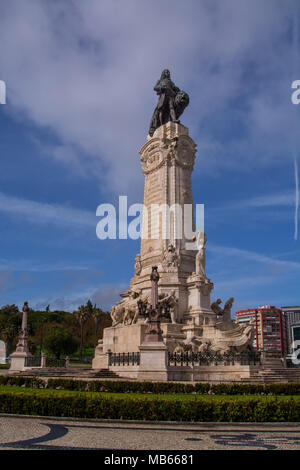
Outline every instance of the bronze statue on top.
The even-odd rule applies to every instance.
[[[159,96],[159,100],[152,117],[149,131],[149,135],[152,136],[155,130],[162,125],[170,121],[179,123],[179,117],[189,103],[189,95],[177,88],[171,79],[169,70],[165,69],[162,73],[154,88]]]

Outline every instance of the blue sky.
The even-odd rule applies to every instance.
[[[291,103],[291,82],[300,78],[299,2],[291,0],[190,0],[186,2],[175,0],[97,0],[84,1],[11,0],[1,4],[0,29],[0,79],[6,81],[7,104],[0,107],[0,304],[29,302],[31,307],[72,310],[89,299],[107,310],[128,287],[133,271],[135,256],[139,251],[139,240],[99,240],[96,236],[96,207],[103,202],[116,203],[120,195],[128,195],[129,203],[143,202],[143,179],[138,152],[145,141],[152,113],[157,99],[153,87],[164,68],[168,68],[176,85],[190,94],[190,104],[180,120],[188,129],[198,148],[192,182],[195,203],[205,203],[205,230],[207,234],[207,274],[215,284],[212,299],[235,297],[234,311],[269,303],[273,305],[300,305],[300,249],[296,223],[298,196],[296,190],[297,166],[299,159],[300,107]]]

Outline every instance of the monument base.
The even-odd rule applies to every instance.
[[[26,358],[31,357],[32,357],[31,353],[27,352],[19,352],[17,351],[11,354],[11,358],[10,371],[22,371],[26,370],[25,362]]]
[[[140,351],[140,364],[137,376],[137,380],[168,381],[167,358],[167,349],[166,345],[162,342],[145,342],[139,347]]]

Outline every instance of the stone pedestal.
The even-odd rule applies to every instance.
[[[187,280],[188,298],[188,310],[185,318],[188,323],[194,323],[196,327],[205,324],[212,324],[212,318],[215,324],[216,316],[212,311],[210,307],[210,294],[213,288],[213,283],[206,277],[201,276],[197,274],[193,273]],[[205,321],[209,318],[209,322]]]
[[[92,369],[105,369],[109,368],[109,354],[107,353],[105,354],[103,354],[95,356],[92,362]]]
[[[11,360],[10,371],[22,371],[26,370],[25,363],[25,358],[33,356],[28,352],[21,352],[17,351],[12,354],[11,355]]]
[[[166,345],[162,342],[156,342],[150,343],[144,343],[139,347],[140,351],[140,363],[139,370],[137,375],[137,379],[140,380],[164,381],[168,381],[167,362],[167,349]]]

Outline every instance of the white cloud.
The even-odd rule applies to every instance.
[[[184,3],[180,1],[107,0],[83,2],[78,0],[58,2],[11,0],[1,7],[0,43],[5,44],[0,59],[1,72],[8,86],[8,103],[6,110],[21,118],[28,117],[37,125],[53,131],[61,141],[52,156],[69,166],[81,168],[97,176],[108,191],[141,192],[143,181],[139,165],[138,150],[144,142],[156,99],[153,86],[163,68],[169,67],[176,83],[190,94],[191,102],[183,117],[183,123],[190,127],[192,136],[210,151],[205,154],[198,152],[202,168],[253,169],[260,165],[282,164],[282,152],[297,126],[293,119],[290,101],[290,76],[292,49],[287,39],[292,17],[292,4],[280,1],[209,1],[190,0]],[[215,131],[227,134],[239,123],[244,127],[245,136],[238,141],[232,134],[224,147],[222,137],[217,145]]]
[[[231,211],[237,209],[262,208],[262,207],[283,206],[293,206],[295,197],[292,191],[284,191],[286,192],[279,193],[262,195],[242,200],[224,204],[223,203],[222,210],[226,209]]]
[[[297,296],[299,296],[298,281],[300,273],[300,262],[286,259],[296,253],[294,252],[277,253],[273,256],[267,256],[257,252],[233,247],[216,245],[212,243],[208,243],[207,248],[209,261],[206,272],[209,277],[212,277],[215,287],[212,293],[212,300],[219,298],[225,300],[231,296],[235,298],[234,310],[237,311],[242,309],[253,308],[263,304],[279,305],[298,303]]]
[[[93,227],[96,228],[97,219],[95,215],[88,211],[69,207],[65,205],[44,203],[20,198],[7,195],[0,192],[0,212],[10,215],[10,216],[20,218],[32,223],[43,224],[51,224],[62,227],[90,229]]]
[[[49,296],[44,299],[36,299],[31,301],[32,307],[36,309],[45,309],[46,305],[50,305],[51,310],[58,310],[75,311],[80,305],[84,305],[89,299],[98,307],[106,311],[110,311],[113,304],[120,300],[120,293],[124,292],[129,287],[122,284],[117,284],[113,285],[109,284],[102,284],[99,288],[90,287],[83,290],[70,293],[66,296]]]
[[[213,244],[209,244],[208,250],[212,252],[220,255],[224,257],[233,258],[237,258],[243,262],[243,260],[254,261],[252,262],[268,265],[279,268],[292,270],[292,269],[297,271],[300,270],[300,262],[285,260],[278,259],[275,257],[271,257],[255,252],[237,248],[233,247],[218,246]]]
[[[283,191],[271,194],[266,194],[224,202],[220,201],[218,205],[210,207],[205,214],[209,226],[214,225],[219,225],[222,223],[232,226],[236,224],[241,226],[241,220],[246,225],[251,226],[252,229],[263,224],[278,223],[291,225],[295,223],[296,214],[294,217],[292,208],[295,206],[295,195],[293,191],[289,190],[283,190]]]

